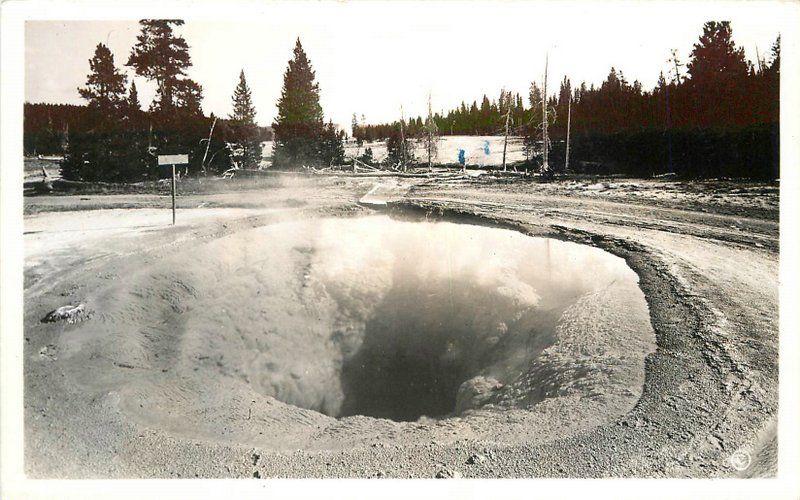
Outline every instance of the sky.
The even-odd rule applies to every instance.
[[[435,110],[446,110],[486,95],[496,99],[502,87],[527,96],[531,81],[541,82],[547,55],[549,91],[553,93],[564,75],[574,82],[601,83],[613,65],[631,82],[637,78],[647,90],[655,85],[660,71],[669,71],[670,48],[676,50],[685,63],[707,20],[731,20],[735,40],[755,62],[756,51],[767,54],[779,31],[778,10],[759,2],[692,4],[675,0],[669,3],[625,2],[535,2],[507,1],[485,2],[323,2],[267,3],[247,15],[187,16],[185,25],[176,29],[188,42],[193,65],[187,73],[204,87],[203,111],[226,117],[231,111],[231,96],[243,68],[253,95],[259,125],[272,124],[285,70],[296,39],[300,39],[315,69],[326,119],[348,128],[354,112],[371,124],[399,119],[401,105],[407,117],[425,114],[429,93]],[[103,43],[110,47],[118,67],[123,67],[139,32],[138,20],[27,21],[25,32],[26,64],[25,101],[82,104],[77,88],[85,83],[96,44]],[[148,106],[154,92],[153,84],[135,76],[142,104]]]

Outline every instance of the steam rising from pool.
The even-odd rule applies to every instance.
[[[180,255],[181,265],[156,265],[131,293],[141,297],[155,290],[166,305],[151,326],[144,325],[131,306],[115,314],[114,323],[131,322],[142,332],[139,345],[125,344],[125,355],[153,364],[151,352],[167,353],[173,360],[168,367],[178,374],[201,370],[248,386],[253,391],[296,406],[335,416],[363,415],[403,421],[447,417],[492,404],[531,404],[565,387],[564,370],[545,364],[531,372],[536,360],[565,334],[565,324],[592,336],[607,315],[606,299],[619,300],[636,325],[650,323],[636,276],[621,259],[596,248],[548,239],[528,237],[515,231],[441,222],[404,222],[383,215],[350,219],[333,218],[276,224],[232,234],[196,248],[191,255]],[[549,357],[563,364],[565,356],[559,351]],[[171,345],[152,346],[153,337]],[[574,348],[583,357],[587,347]],[[570,345],[581,346],[579,337]]]

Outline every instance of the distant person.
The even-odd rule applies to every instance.
[[[490,155],[490,145],[488,140],[484,140],[484,144],[482,149],[483,155],[479,156],[480,160],[480,164],[481,168],[485,168]]]

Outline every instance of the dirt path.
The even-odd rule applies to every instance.
[[[34,477],[330,477],[345,476],[432,477],[446,469],[467,477],[588,476],[678,476],[703,477],[774,474],[777,397],[778,282],[777,220],[754,208],[754,216],[730,215],[727,210],[687,211],[661,205],[576,195],[566,190],[540,194],[535,186],[481,185],[450,183],[439,188],[405,181],[383,190],[353,179],[314,187],[313,181],[285,188],[212,197],[232,211],[203,214],[196,212],[180,227],[137,228],[136,220],[95,232],[102,237],[86,239],[90,227],[82,227],[65,253],[49,251],[66,235],[50,232],[65,223],[57,213],[26,219],[26,248],[34,249],[26,261],[25,362],[26,471]],[[81,299],[116,282],[136,283],[134,272],[180,253],[189,257],[198,246],[253,227],[318,214],[344,215],[368,210],[355,205],[366,194],[388,193],[396,201],[389,208],[403,213],[512,226],[525,232],[592,244],[623,257],[638,274],[649,304],[659,349],[647,358],[643,397],[633,407],[621,406],[594,421],[587,416],[612,403],[587,396],[568,403],[548,402],[551,412],[585,411],[585,420],[568,432],[544,419],[534,428],[527,412],[507,413],[508,425],[517,425],[523,438],[516,445],[486,439],[482,429],[493,426],[494,415],[396,427],[393,422],[357,417],[339,421],[308,410],[297,416],[317,431],[309,435],[288,435],[286,422],[267,418],[282,404],[270,398],[250,398],[231,385],[223,406],[207,407],[188,395],[204,393],[202,386],[185,393],[165,391],[165,406],[187,398],[187,415],[208,431],[204,438],[186,436],[181,418],[147,426],[129,419],[136,397],[123,391],[126,374],[147,368],[118,362],[103,339],[78,337],[79,327],[38,322],[55,305]],[[264,445],[275,432],[304,451],[281,451]],[[148,206],[149,200],[130,196],[108,202]],[[47,211],[48,199],[36,198],[32,212]],[[169,352],[168,329],[155,339]],[[70,197],[59,197],[57,210],[70,206]],[[91,208],[103,207],[103,197],[93,197]],[[185,200],[200,206],[205,196]],[[750,459],[749,467],[739,467],[742,456]]]

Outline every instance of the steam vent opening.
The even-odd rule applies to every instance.
[[[351,219],[327,218],[283,223],[241,232],[211,242],[192,256],[192,266],[183,266],[179,289],[170,298],[180,308],[183,359],[199,360],[196,368],[231,377],[262,395],[272,397],[284,403],[338,417],[360,415],[408,422],[424,417],[445,418],[517,397],[530,404],[546,396],[548,388],[529,386],[523,395],[509,392],[528,377],[534,360],[577,325],[589,332],[611,314],[648,324],[647,308],[635,273],[619,258],[593,247],[523,235],[514,231],[452,223],[406,222],[381,215]],[[552,374],[541,379],[551,384],[562,379]],[[620,304],[617,312],[607,305],[611,300]],[[571,342],[586,351],[579,338]],[[611,333],[624,335],[624,327]]]

